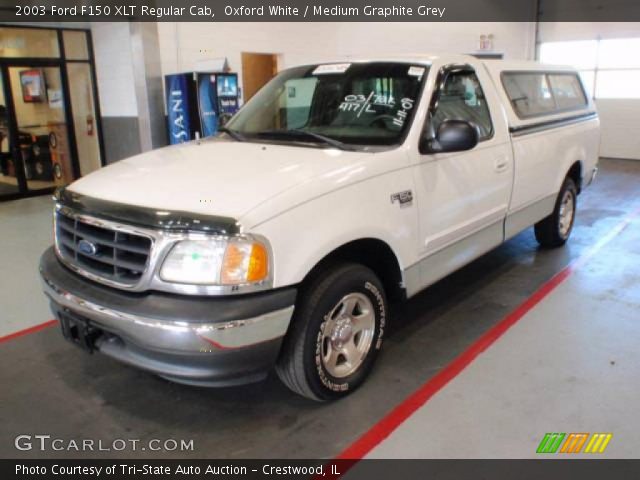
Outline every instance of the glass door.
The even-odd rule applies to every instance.
[[[9,108],[5,92],[6,81],[0,73],[0,198],[14,195],[19,193],[20,189],[16,165],[12,156],[13,147],[12,144],[12,137],[10,134],[10,125]]]
[[[79,163],[80,176],[86,175],[102,167],[97,120],[95,105],[93,81],[90,64],[82,62],[67,62],[66,67],[69,86],[69,99],[73,117],[74,131]]]
[[[8,66],[7,72],[10,89],[11,110],[15,118],[15,131],[11,132],[12,146],[11,152],[16,178],[23,176],[23,193],[44,190],[70,183],[74,178],[73,164],[70,152],[68,127],[65,114],[65,101],[60,66],[48,66],[28,65],[26,66]]]

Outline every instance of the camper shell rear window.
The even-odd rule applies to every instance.
[[[582,84],[577,72],[547,71],[513,71],[511,72],[503,72],[501,76],[502,84],[514,110],[519,118],[528,118],[555,114],[578,109],[584,108],[589,104]]]

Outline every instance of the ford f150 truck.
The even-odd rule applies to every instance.
[[[342,397],[360,386],[372,368],[390,322],[389,304],[413,295],[532,225],[542,247],[559,247],[568,240],[575,218],[577,195],[593,180],[597,169],[600,121],[576,71],[566,67],[479,60],[468,56],[397,56],[388,58],[299,66],[282,71],[255,95],[215,137],[159,149],[118,162],[82,178],[56,194],[54,214],[55,243],[41,258],[40,268],[44,289],[66,338],[89,351],[96,351],[171,380],[194,385],[231,385],[260,380],[274,367],[282,381],[295,392],[319,401]]]

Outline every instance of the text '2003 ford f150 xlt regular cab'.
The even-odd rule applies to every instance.
[[[113,164],[81,179],[57,193],[54,215],[55,246],[43,253],[40,267],[44,288],[66,337],[75,343],[175,381],[198,385],[231,385],[262,379],[274,367],[288,388],[316,400],[336,399],[356,389],[370,372],[389,324],[389,301],[409,297],[530,226],[543,247],[563,246],[572,231],[578,193],[595,178],[600,122],[576,72],[569,68],[479,60],[467,56],[400,57],[295,67],[282,71],[240,110],[217,137],[151,151]]]

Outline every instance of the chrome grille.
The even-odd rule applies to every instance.
[[[151,249],[152,242],[150,238],[107,228],[83,221],[82,217],[68,215],[59,210],[56,213],[56,242],[59,253],[64,260],[80,270],[109,281],[125,285],[134,285],[139,282],[147,267]]]

